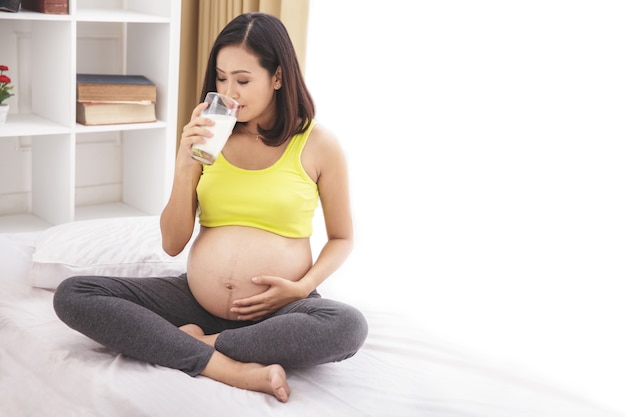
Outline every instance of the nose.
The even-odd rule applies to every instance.
[[[237,92],[236,83],[234,82],[228,82],[226,88],[225,92],[224,94],[232,98],[237,99],[236,94],[237,96]]]

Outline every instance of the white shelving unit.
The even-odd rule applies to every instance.
[[[0,126],[0,232],[29,231],[75,220],[89,218],[160,213],[170,192],[176,149],[179,45],[181,0],[69,0],[69,15],[54,15],[21,10],[17,13],[0,13],[0,64],[9,66],[9,75],[14,82],[16,95],[8,100],[11,110],[6,124]],[[98,126],[83,126],[75,122],[76,72],[142,74],[157,85],[157,123]]]

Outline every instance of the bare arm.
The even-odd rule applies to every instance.
[[[308,155],[303,155],[303,165],[308,166],[315,166],[317,171],[317,181],[325,222],[328,240],[322,249],[315,263],[299,282],[304,290],[305,296],[318,286],[342,265],[352,251],[353,243],[353,227],[350,202],[348,170],[345,157],[338,141],[331,133],[318,127],[314,130],[316,137]]]
[[[196,189],[202,170],[202,165],[191,158],[191,146],[195,143],[200,143],[204,141],[203,136],[211,135],[201,126],[210,125],[214,123],[208,119],[200,117],[200,112],[207,106],[203,102],[194,109],[189,123],[184,127],[176,160],[174,178],[171,195],[160,217],[160,223],[163,249],[170,255],[174,256],[180,253],[189,241],[193,232],[198,202],[197,201]]]

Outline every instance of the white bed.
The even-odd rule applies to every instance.
[[[58,320],[51,306],[52,290],[64,277],[79,273],[148,274],[175,273],[184,269],[186,253],[171,259],[160,251],[157,217],[83,221],[57,226],[42,232],[0,235],[0,417],[35,416],[196,416],[365,416],[398,417],[402,416],[555,417],[618,417],[613,414],[517,369],[508,369],[466,349],[447,343],[420,329],[405,316],[377,310],[376,305],[360,306],[369,321],[370,334],[362,350],[350,360],[287,373],[292,394],[288,403],[283,404],[268,395],[236,389],[203,377],[192,378],[181,372],[136,361],[110,351],[68,328]],[[333,298],[341,298],[341,286],[335,284]]]

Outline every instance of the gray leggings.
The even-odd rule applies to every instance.
[[[206,366],[215,349],[236,361],[266,364],[277,363],[287,368],[304,367],[346,359],[354,355],[364,342],[368,331],[366,320],[358,310],[343,303],[321,298],[315,290],[308,298],[291,303],[260,321],[235,321],[223,319],[210,314],[199,305],[189,290],[186,274],[177,277],[155,278],[73,277],[62,282],[54,295],[54,308],[59,318],[72,328],[109,348],[131,357],[155,364],[180,370],[192,376],[198,375]],[[214,348],[181,331],[177,327],[192,323],[200,326],[206,334],[220,333]]]

